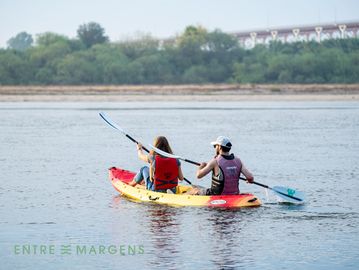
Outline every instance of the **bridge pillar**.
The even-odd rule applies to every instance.
[[[271,32],[272,40],[275,41],[277,40],[278,32],[279,31],[274,30],[272,31]]]
[[[254,47],[256,45],[257,39],[257,33],[255,32],[251,32],[250,34]]]
[[[341,38],[345,38],[346,36],[346,30],[347,26],[344,24],[342,24],[338,26],[339,29],[341,34]]]
[[[244,38],[240,38],[238,41],[240,46],[243,47],[247,46],[246,45],[245,41],[247,40]]]
[[[159,50],[162,50],[164,47],[164,40],[160,39],[162,40],[159,40],[158,47]]]
[[[320,27],[315,27],[315,30],[317,34],[317,40],[320,44],[321,40],[321,35],[323,28],[319,26]]]
[[[292,30],[295,40],[296,41],[298,41],[299,33],[300,33],[300,29],[298,28],[296,28]]]
[[[284,35],[284,42],[287,43],[289,39],[289,34],[285,34],[287,35]]]

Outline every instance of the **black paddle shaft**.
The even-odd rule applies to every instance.
[[[184,159],[184,161],[195,165],[200,166],[200,163],[186,159]]]
[[[264,184],[263,184],[253,181],[254,182],[249,182],[251,183],[262,187],[265,188],[272,190],[282,195],[287,197],[298,201],[302,201],[302,199],[296,197],[291,195],[286,194],[282,192],[275,190],[272,188]],[[185,159],[184,160],[184,161],[195,165],[200,166],[200,163],[191,160]],[[239,178],[242,180],[247,181],[247,179],[242,177]]]
[[[184,161],[195,165],[200,166],[200,163],[190,160],[186,159],[184,159]],[[272,189],[268,186],[254,181],[253,182],[249,182],[255,184],[262,187]],[[247,179],[242,177],[239,178],[242,180],[247,181]]]
[[[268,186],[254,181],[253,182],[249,182],[251,183],[265,188],[272,189]],[[242,180],[247,181],[247,179],[242,177],[239,178]]]
[[[132,141],[137,144],[139,144],[139,142],[129,135],[127,134],[125,134],[127,138],[128,138]],[[146,147],[142,146],[143,149],[148,153],[149,153],[149,151]]]
[[[266,185],[253,181],[254,182],[250,182],[257,185],[271,190],[289,198],[299,201],[301,201],[303,200],[292,195],[289,195],[287,194],[274,189]],[[241,180],[247,181],[247,179],[240,177]]]

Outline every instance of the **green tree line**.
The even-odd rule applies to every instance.
[[[163,42],[145,35],[135,39],[116,42],[110,42],[103,29],[98,23],[89,23],[80,26],[77,31],[77,38],[71,39],[65,36],[50,32],[37,35],[35,44],[31,35],[23,32],[8,40],[8,48],[0,50],[0,85],[60,85],[107,84],[184,84],[223,83],[359,83],[359,39],[355,38],[326,40],[320,43],[314,41],[289,43],[273,42],[266,45],[258,45],[251,49],[243,49],[234,37],[219,30],[209,31],[199,26],[188,26],[182,34],[173,39]]]

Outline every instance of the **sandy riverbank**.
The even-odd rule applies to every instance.
[[[71,102],[128,101],[267,101],[274,101],[278,100],[289,101],[300,101],[321,100],[326,101],[337,100],[342,101],[359,100],[359,84],[335,84],[317,85],[319,84],[306,85],[296,85],[290,84],[274,85],[212,84],[210,85],[152,85],[130,86],[117,86],[113,85],[103,86],[0,86],[0,102],[52,101],[59,102]]]

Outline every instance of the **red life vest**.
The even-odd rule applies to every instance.
[[[176,187],[178,184],[178,173],[179,167],[177,163],[177,159],[171,158],[162,157],[156,154],[155,159],[154,181],[154,186],[155,190],[170,189]]]

